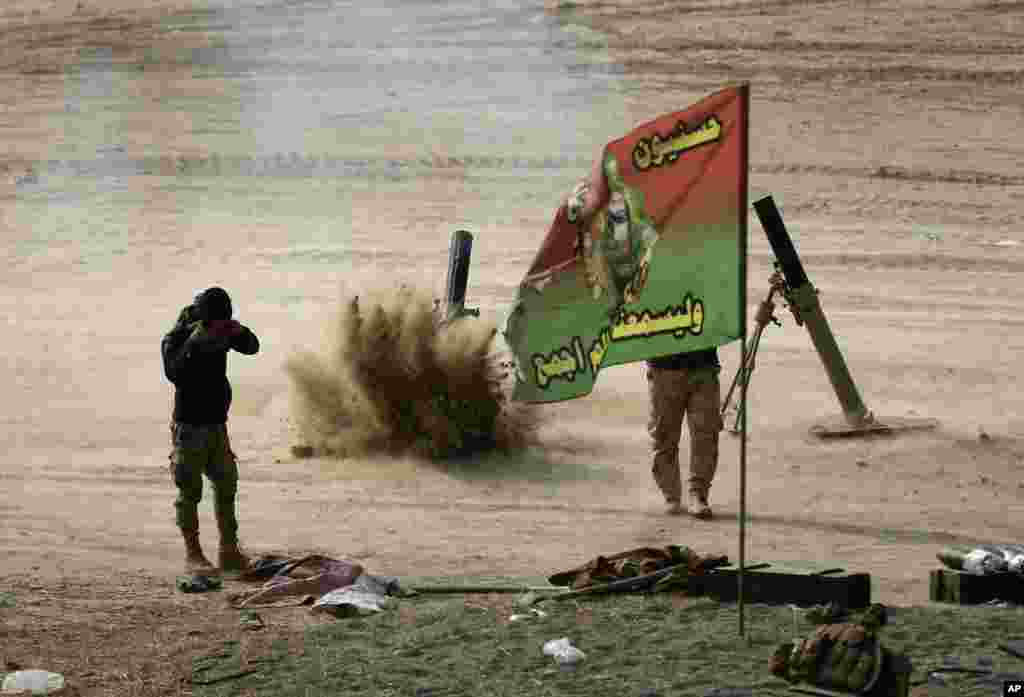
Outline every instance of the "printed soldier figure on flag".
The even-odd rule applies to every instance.
[[[610,190],[608,205],[585,216],[585,197],[590,189],[588,181],[580,182],[567,202],[568,220],[578,225],[580,241],[578,248],[584,264],[584,282],[591,291],[593,299],[597,300],[607,294],[612,313],[623,304],[636,302],[645,284],[652,249],[658,237],[657,229],[644,209],[642,191],[626,187],[621,178],[615,158],[609,155],[604,158],[603,171]]]

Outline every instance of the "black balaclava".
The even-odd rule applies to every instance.
[[[194,303],[199,318],[206,321],[213,320],[226,320],[231,319],[233,310],[230,297],[226,291],[219,287],[212,287],[197,295]]]

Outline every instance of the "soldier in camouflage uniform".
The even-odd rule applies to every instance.
[[[249,562],[238,546],[235,506],[238,476],[236,459],[229,442],[226,423],[231,400],[231,387],[226,375],[226,356],[230,348],[249,356],[259,351],[259,341],[253,332],[232,319],[232,307],[229,295],[221,288],[213,287],[198,295],[193,304],[183,309],[174,328],[163,339],[161,347],[165,376],[175,387],[174,413],[171,428],[173,446],[170,469],[179,494],[175,503],[176,521],[186,543],[186,571],[212,570],[212,566],[200,547],[197,507],[201,499],[204,472],[212,483],[217,521],[220,537],[219,561],[221,570],[232,572],[246,570]]]
[[[724,424],[720,412],[720,387],[718,375],[721,369],[716,348],[672,355],[649,360],[647,368],[651,414],[648,428],[654,452],[652,473],[666,500],[668,514],[680,514],[686,511],[697,518],[706,519],[712,515],[708,502],[708,493],[717,468],[719,436]],[[688,481],[689,494],[686,509],[682,504],[682,486],[678,454],[684,416],[688,424],[690,436],[690,475]]]

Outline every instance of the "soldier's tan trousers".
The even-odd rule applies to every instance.
[[[723,425],[720,409],[720,385],[718,377],[719,369],[679,370],[661,369],[647,366],[647,375],[650,397],[650,416],[648,429],[652,442],[654,479],[667,501],[680,501],[682,494],[679,454],[679,447],[684,416],[687,420],[690,437],[689,490],[707,494],[717,469],[719,438]]]

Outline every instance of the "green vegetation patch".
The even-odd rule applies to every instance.
[[[654,688],[659,695],[704,695],[715,687],[748,687],[760,696],[791,695],[784,682],[769,675],[768,662],[774,646],[794,636],[794,612],[789,606],[748,605],[746,618],[747,640],[738,638],[738,606],[666,593],[594,597],[576,601],[547,601],[538,605],[547,615],[508,622],[508,606],[480,608],[464,602],[469,596],[421,596],[400,601],[396,609],[369,617],[353,618],[307,630],[302,655],[285,655],[251,673],[209,685],[195,685],[197,697],[243,694],[280,697],[323,695],[415,696],[417,688],[429,688],[433,696],[478,695],[537,697],[560,695],[637,695],[645,688]],[[950,683],[965,697],[993,694],[994,685],[1012,671],[1024,673],[1024,661],[999,650],[1000,642],[1024,636],[1024,608],[959,607],[891,608],[889,624],[883,631],[883,642],[894,649],[905,650],[915,665],[912,681],[921,682],[950,655],[969,668],[991,660],[994,675],[950,674]],[[566,636],[587,656],[574,672],[561,671],[553,659],[542,654],[544,642]],[[805,636],[814,628],[799,612],[798,631]],[[237,658],[222,655],[220,660],[237,665]],[[209,662],[203,664],[207,675],[215,673]]]

